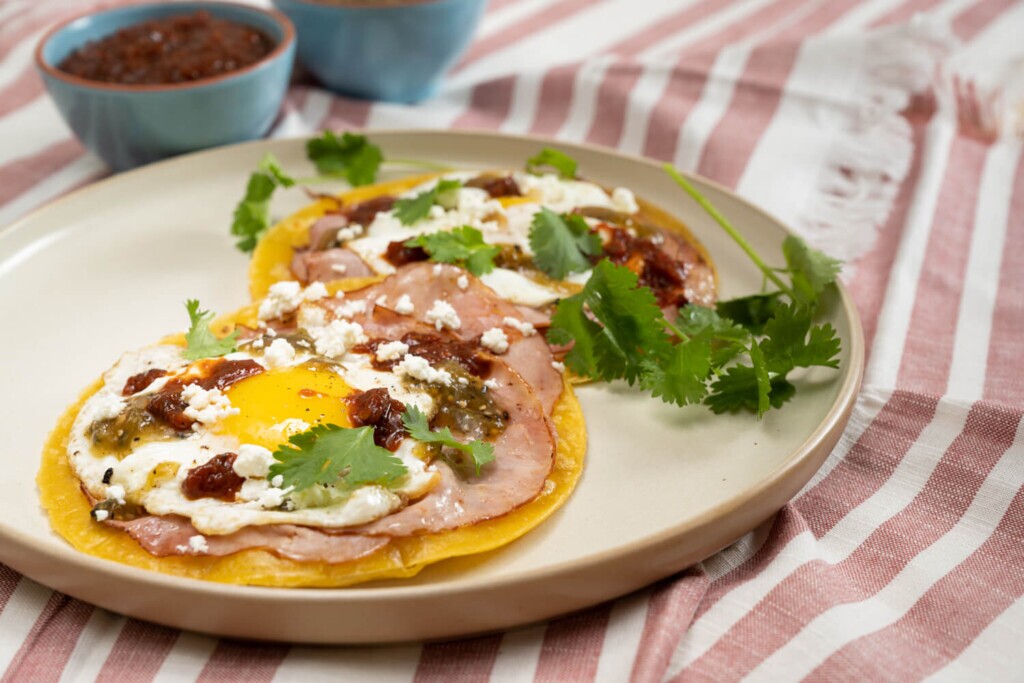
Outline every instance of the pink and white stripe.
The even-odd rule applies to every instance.
[[[1020,676],[1019,645],[1024,615],[1024,379],[1017,370],[1024,337],[1024,150],[1009,125],[998,131],[971,78],[1010,71],[1022,56],[1015,35],[1024,23],[1024,4],[1013,0],[678,0],[492,0],[477,39],[436,98],[417,106],[368,103],[328,94],[311,83],[294,84],[273,136],[299,135],[323,128],[454,127],[537,133],[617,147],[695,169],[771,208],[812,239],[859,245],[845,277],[864,320],[870,352],[866,385],[846,434],[821,471],[780,514],[719,555],[643,591],[549,623],[447,643],[378,648],[311,648],[218,640],[119,617],[50,591],[0,565],[0,671],[3,681],[337,680],[480,681],[848,680],[1011,680]],[[38,205],[109,173],[62,125],[30,64],[31,46],[47,25],[73,13],[135,0],[7,0],[0,10],[0,225]],[[890,69],[929,21],[951,34],[923,85],[864,113],[860,80],[872,78],[857,51],[896,49]],[[843,195],[881,202],[864,238],[832,220],[828,236],[816,231],[821,194],[840,190],[819,180],[831,173],[849,176]],[[875,126],[904,135],[893,166],[848,168],[831,156],[852,132],[870,147]],[[851,224],[864,225],[863,212],[850,215]]]

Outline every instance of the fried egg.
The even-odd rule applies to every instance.
[[[384,387],[392,397],[432,414],[433,398],[396,374],[373,369],[369,355],[347,352],[341,358],[324,358],[302,340],[294,345],[283,339],[260,339],[221,359],[185,360],[183,346],[159,345],[127,353],[104,375],[102,388],[86,401],[72,427],[67,458],[91,498],[115,505],[135,505],[154,515],[177,515],[188,518],[202,535],[229,534],[248,526],[286,523],[325,528],[341,528],[373,522],[426,493],[438,479],[415,440],[405,438],[395,452],[408,472],[388,486],[366,485],[353,489],[319,486],[296,493],[269,475],[274,450],[287,443],[290,437],[324,423],[352,428],[345,398],[354,392]],[[188,473],[226,453],[235,454],[232,471],[243,480],[232,500],[186,496],[183,487]],[[187,383],[180,396],[188,403],[183,415],[194,421],[189,431],[181,432],[156,423],[144,406],[172,380]],[[263,370],[221,389],[206,390],[195,382],[217,362],[254,362]],[[122,395],[129,379],[156,370],[167,372],[139,392],[126,397]]]
[[[449,207],[433,206],[428,216],[411,225],[401,224],[393,210],[380,212],[366,229],[342,228],[344,245],[356,253],[378,276],[395,273],[396,267],[386,259],[389,243],[467,225],[479,229],[487,243],[515,247],[528,257],[534,256],[528,236],[534,216],[543,206],[561,214],[582,207],[598,207],[629,214],[639,211],[633,192],[625,188],[617,188],[610,193],[598,185],[587,181],[563,179],[553,174],[538,175],[516,172],[510,175],[523,192],[523,196],[492,199],[484,189],[463,186],[454,191],[453,203]],[[510,268],[496,267],[480,279],[501,297],[516,304],[537,307],[551,303],[573,292],[553,282],[541,282]],[[477,175],[469,172],[449,173],[416,186],[401,194],[398,198],[411,198],[434,188],[442,179],[465,181]],[[586,282],[589,272],[571,276],[567,281],[578,285]]]

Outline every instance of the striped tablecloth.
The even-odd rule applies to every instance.
[[[479,34],[438,98],[415,107],[375,104],[334,97],[299,78],[273,136],[300,135],[323,128],[454,127],[537,133],[601,144],[675,163],[724,183],[788,221],[812,242],[849,261],[844,275],[863,317],[870,349],[866,381],[847,433],[813,481],[772,520],[720,554],[658,585],[580,614],[504,634],[447,643],[383,648],[314,648],[248,644],[177,632],[103,611],[51,591],[0,566],[0,667],[5,681],[296,680],[536,681],[785,680],[1020,680],[1024,673],[1024,283],[1024,1],[998,0],[492,0]],[[31,66],[31,52],[42,31],[59,18],[111,2],[56,0],[0,0],[0,224],[109,172],[70,136]]]

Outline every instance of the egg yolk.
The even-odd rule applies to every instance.
[[[218,424],[218,432],[236,437],[241,444],[253,444],[272,449],[288,441],[289,437],[319,424],[332,424],[351,428],[345,398],[352,390],[340,376],[324,365],[304,364],[297,366],[274,369],[252,376],[233,385],[224,393],[239,412],[224,419]]]
[[[496,200],[503,206],[506,207],[519,204],[530,203],[538,201],[538,198],[527,195],[525,196],[510,196],[500,197]]]

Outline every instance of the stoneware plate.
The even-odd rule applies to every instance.
[[[328,643],[385,642],[443,638],[506,628],[576,610],[633,591],[706,558],[764,521],[796,494],[825,460],[847,423],[862,376],[864,344],[855,308],[843,288],[826,302],[825,313],[842,338],[841,371],[819,369],[799,377],[797,398],[759,422],[752,415],[714,416],[703,407],[675,408],[618,385],[581,387],[578,394],[586,414],[590,443],[584,474],[567,505],[539,528],[498,552],[435,564],[413,579],[342,589],[279,589],[229,586],[160,575],[77,553],[52,532],[38,501],[34,480],[44,439],[66,405],[126,350],[146,345],[183,326],[182,301],[195,296],[213,310],[228,311],[247,303],[246,258],[235,250],[227,229],[249,173],[268,150],[298,175],[311,173],[301,140],[274,140],[245,144],[173,159],[93,184],[45,207],[0,231],[0,315],[5,331],[0,362],[0,413],[3,417],[3,474],[0,478],[0,561],[41,583],[107,609],[171,626],[233,637]],[[652,162],[592,147],[556,145],[577,158],[584,176],[609,186],[624,185],[681,217],[709,249],[718,266],[723,298],[756,292],[761,276],[734,243]],[[491,134],[398,131],[371,133],[387,157],[428,159],[466,168],[519,167],[549,141]],[[773,218],[718,186],[694,179],[701,190],[771,262],[781,262],[781,243],[788,230]],[[275,200],[274,214],[282,217],[307,201],[299,190]]]

